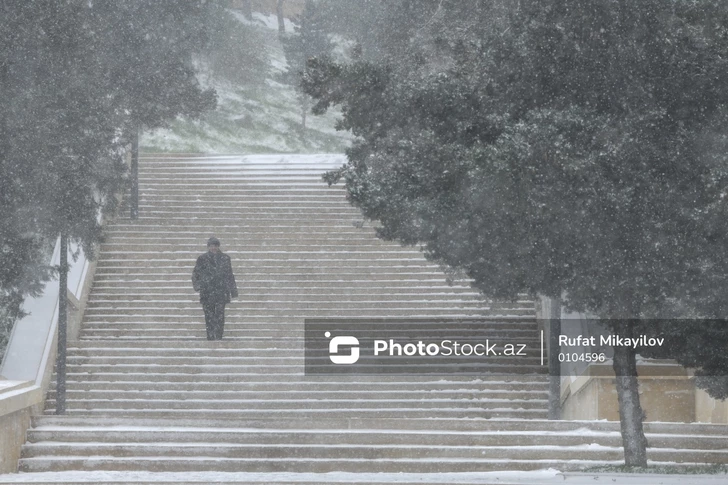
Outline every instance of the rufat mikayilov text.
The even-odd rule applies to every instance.
[[[618,335],[610,335],[599,336],[599,345],[603,346],[620,347],[630,347],[634,348],[663,346],[665,338],[650,337],[643,335],[635,338],[629,337],[622,337]],[[559,335],[559,345],[568,347],[585,346],[597,346],[597,336],[587,336],[579,335],[575,337],[570,337],[566,335]]]
[[[487,338],[484,342],[472,343],[462,343],[451,340],[443,340],[438,343],[433,342],[427,343],[423,341],[400,343],[392,339],[388,340],[374,340],[374,355],[378,356],[383,354],[394,357],[410,356],[474,356],[526,356],[526,344],[505,343],[500,348],[497,343],[491,343]]]

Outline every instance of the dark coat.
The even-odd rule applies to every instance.
[[[229,303],[231,298],[237,298],[238,294],[235,278],[233,274],[230,257],[220,252],[216,253],[208,252],[197,258],[196,264],[192,276],[192,281],[195,291],[200,291],[200,302],[204,304],[213,303]]]

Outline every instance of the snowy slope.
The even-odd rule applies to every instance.
[[[212,77],[204,65],[200,64],[202,84],[206,87],[214,87],[218,95],[218,108],[200,121],[181,119],[174,121],[169,129],[159,129],[151,133],[144,133],[141,143],[143,150],[157,152],[161,151],[195,153],[299,153],[342,152],[348,144],[350,136],[333,128],[335,120],[338,115],[335,109],[322,116],[307,115],[307,130],[301,128],[301,110],[294,87],[281,83],[281,74],[287,70],[285,55],[278,39],[276,16],[254,13],[253,27],[258,30],[266,44],[260,47],[268,53],[270,68],[263,87],[237,85],[218,77]],[[250,25],[241,14],[235,13],[237,19]],[[292,24],[286,19],[287,30],[292,30]]]

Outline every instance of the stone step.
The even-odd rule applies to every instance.
[[[315,185],[320,187],[329,188],[328,184],[321,177],[327,170],[313,171],[306,171],[302,173],[294,173],[286,171],[276,171],[266,168],[244,172],[236,167],[236,173],[227,173],[214,167],[210,167],[202,173],[185,175],[184,171],[179,174],[173,174],[169,177],[162,176],[158,173],[150,174],[139,173],[140,185],[151,186],[161,186],[180,185],[188,187],[203,186],[215,187],[216,185],[235,186],[244,186],[260,184],[299,186]],[[343,186],[340,182],[336,187]]]
[[[200,316],[198,326],[192,325],[181,328],[175,325],[146,327],[142,325],[115,325],[111,323],[105,325],[101,324],[87,327],[82,332],[82,339],[107,338],[153,339],[164,338],[179,340],[195,338],[201,338],[205,335],[204,319]],[[294,333],[284,330],[251,330],[238,328],[233,324],[226,323],[224,330],[224,339],[230,339],[239,338],[243,340],[254,339],[266,339],[269,345],[276,346],[281,339],[304,338],[304,332]],[[538,349],[540,344],[533,340],[504,338],[491,341],[499,346],[504,343],[526,345],[526,350]]]
[[[303,371],[303,363],[295,364],[279,363],[275,364],[263,363],[256,364],[246,363],[218,363],[216,358],[213,363],[201,364],[194,363],[188,364],[174,364],[161,361],[156,364],[144,363],[124,363],[120,362],[111,364],[95,363],[82,364],[68,362],[67,370],[68,374],[142,373],[146,370],[158,374],[196,374],[203,373],[238,374],[242,377],[248,374],[292,374]],[[548,372],[546,366],[539,366],[538,359],[525,357],[500,357],[490,357],[486,365],[480,362],[466,363],[447,366],[449,373],[462,373],[470,371],[495,372],[502,372],[508,374],[534,374]],[[399,374],[417,373],[424,374],[429,369],[422,364],[403,365],[396,367]],[[369,367],[363,362],[357,368],[357,376]],[[443,367],[433,365],[433,373]],[[311,363],[309,367],[313,370],[315,363]],[[328,365],[322,364],[326,370]],[[380,366],[374,365],[375,370]]]
[[[143,407],[137,408],[104,408],[82,409],[68,408],[68,414],[91,415],[103,417],[136,415],[156,419],[178,416],[190,418],[191,416],[203,414],[230,421],[246,417],[278,421],[288,419],[302,418],[310,420],[319,419],[351,419],[359,417],[374,417],[378,419],[391,419],[398,418],[404,420],[429,418],[430,419],[453,418],[468,420],[473,419],[546,419],[547,411],[539,409],[509,409],[505,408],[489,409],[474,407],[468,410],[453,408],[438,408],[423,410],[416,407],[405,407],[385,409],[376,408],[312,409],[276,409],[272,407],[265,409],[220,409],[209,404],[207,408],[189,409],[172,409],[168,408],[152,409]],[[56,411],[52,406],[44,413],[53,415]]]
[[[319,165],[313,164],[258,164],[241,163],[237,164],[197,166],[190,164],[146,165],[139,170],[139,175],[151,176],[160,179],[178,179],[183,177],[192,176],[196,177],[214,175],[250,175],[255,176],[260,173],[273,175],[277,174],[288,175],[308,175],[320,179],[321,175],[329,171]]]
[[[336,274],[339,284],[349,284],[353,282],[361,282],[364,276],[371,275],[369,284],[375,287],[379,284],[398,284],[410,282],[418,284],[428,284],[441,285],[446,284],[446,277],[440,272],[428,270],[419,270],[397,271],[384,268],[365,272],[344,272]],[[119,281],[123,278],[137,280],[142,284],[147,281],[163,282],[173,284],[181,283],[190,285],[192,269],[187,270],[178,268],[164,273],[164,268],[152,268],[144,272],[142,268],[108,268],[98,270],[94,277],[94,281],[106,283]],[[316,272],[311,269],[304,271],[294,271],[283,269],[279,269],[275,271],[245,270],[244,279],[257,283],[268,281],[275,277],[280,283],[306,285],[318,285],[331,282],[332,274],[324,271]],[[159,280],[165,276],[169,276],[169,280]]]
[[[213,205],[216,216],[224,216],[233,217],[239,221],[268,216],[269,220],[284,221],[304,218],[311,222],[325,219],[329,222],[338,221],[363,220],[361,213],[355,209],[345,209],[333,204],[329,207],[321,207],[318,202],[308,203],[303,202],[294,207],[287,205],[274,205],[250,204],[246,201],[242,200],[238,202],[231,201],[227,204],[211,202],[207,205]],[[191,218],[205,216],[211,212],[199,203],[193,200],[186,204],[161,201],[151,204],[140,203],[138,207],[139,213],[147,215],[156,214],[168,214],[173,217],[183,215]]]
[[[218,352],[179,353],[169,354],[131,353],[130,351],[120,352],[96,352],[91,355],[87,353],[75,352],[67,357],[67,362],[82,364],[113,364],[142,363],[155,364],[162,363],[180,365],[187,363],[193,364],[213,361],[220,364],[266,364],[270,365],[283,364],[304,364],[304,358],[303,353],[296,355],[289,351],[280,350],[273,353],[268,352],[263,355],[257,350],[249,350]],[[540,358],[540,348],[525,348],[522,355],[514,358],[516,362],[532,365],[538,365]],[[495,351],[502,352],[503,344],[495,347]]]
[[[373,227],[365,227],[360,229],[351,225],[343,226],[331,232],[324,232],[322,228],[303,227],[298,225],[265,224],[267,225],[241,227],[240,225],[218,224],[207,227],[188,227],[183,231],[173,229],[174,225],[167,225],[155,226],[129,220],[119,219],[113,226],[109,226],[104,229],[104,233],[111,241],[120,240],[157,241],[161,244],[165,244],[168,236],[174,236],[178,239],[191,240],[199,243],[207,240],[213,231],[224,242],[235,238],[253,240],[257,238],[272,242],[279,240],[291,242],[292,237],[297,238],[295,242],[304,241],[335,241],[342,238],[346,238],[349,244],[372,242],[375,238]],[[197,221],[201,224],[205,221]]]
[[[238,291],[247,294],[261,294],[273,300],[284,298],[302,298],[318,300],[329,299],[337,297],[355,298],[360,300],[373,298],[389,300],[416,296],[422,298],[430,299],[437,297],[476,299],[483,301],[482,296],[467,288],[441,288],[436,287],[412,289],[400,288],[392,286],[386,288],[368,287],[355,288],[332,285],[328,288],[322,286],[314,287],[291,286],[285,287],[271,287],[259,285],[254,286],[252,282],[242,281],[237,284]],[[141,288],[131,285],[125,289],[120,286],[110,289],[100,288],[95,284],[90,298],[95,301],[150,301],[187,299],[199,295],[188,284],[177,287],[147,288]],[[514,306],[534,308],[534,302],[530,301],[519,300],[514,302],[501,302],[489,301],[490,306]]]
[[[313,164],[298,164],[294,165],[288,164],[251,164],[200,166],[189,164],[171,164],[164,166],[150,166],[140,167],[139,176],[161,180],[178,180],[187,177],[230,176],[241,176],[256,179],[260,174],[274,176],[304,176],[318,180],[324,185],[321,176],[329,170]]]
[[[279,293],[294,294],[341,292],[360,292],[364,294],[395,293],[401,294],[436,293],[474,294],[475,290],[465,285],[456,285],[450,286],[433,280],[423,280],[420,285],[412,282],[394,281],[388,283],[380,282],[375,285],[371,280],[348,280],[344,286],[342,280],[328,279],[307,285],[274,279],[250,281],[246,277],[237,282],[238,288],[253,291],[265,291],[275,294]],[[116,279],[111,281],[94,281],[93,286],[94,294],[105,295],[146,294],[189,293],[191,283],[189,279],[149,280],[141,281],[132,276],[120,276]],[[518,303],[526,303],[529,301],[518,299]]]
[[[115,374],[116,379],[107,381],[95,380],[87,382],[68,379],[69,389],[94,391],[115,390],[150,391],[240,391],[279,392],[283,391],[298,392],[308,391],[313,392],[325,391],[334,393],[390,391],[414,392],[418,391],[434,393],[455,391],[468,392],[481,392],[489,395],[502,392],[509,393],[526,393],[537,398],[548,391],[548,377],[543,375],[491,376],[485,374],[481,376],[427,375],[422,374],[402,376],[380,375],[338,376],[309,375],[299,379],[282,380],[278,375],[271,375],[271,380],[247,380],[207,382],[192,376],[189,382],[168,382],[162,389],[153,378],[156,374],[150,374],[150,379],[139,378],[135,375],[130,378],[124,374]],[[49,385],[51,390],[55,389],[55,379]]]
[[[600,452],[594,451],[572,450],[568,448],[549,449],[517,452],[514,448],[508,448],[499,453],[494,450],[492,458],[451,458],[440,460],[426,458],[387,458],[387,449],[383,448],[368,458],[336,458],[327,454],[319,458],[299,457],[249,458],[235,458],[217,459],[213,457],[160,457],[156,456],[140,457],[73,457],[65,458],[55,457],[29,458],[20,460],[20,472],[34,472],[70,470],[126,470],[163,472],[202,471],[233,472],[244,470],[249,473],[256,472],[272,472],[321,473],[338,472],[361,473],[430,473],[481,472],[505,470],[537,470],[551,468],[566,471],[596,466],[617,465],[623,462],[621,451],[608,449]],[[654,465],[673,467],[677,463],[704,463],[707,454],[695,453],[681,453],[677,450],[651,450],[648,455]]]
[[[83,410],[95,412],[102,409],[109,410],[132,411],[136,410],[147,411],[162,410],[168,412],[186,410],[207,410],[239,412],[267,411],[272,413],[277,410],[288,411],[342,412],[344,413],[401,411],[405,414],[409,411],[427,413],[441,412],[448,413],[469,413],[511,411],[525,414],[529,412],[542,413],[547,404],[546,400],[530,399],[463,399],[447,397],[430,398],[423,400],[415,396],[394,398],[383,396],[379,399],[372,397],[365,399],[316,399],[294,398],[269,400],[264,398],[250,399],[235,398],[223,399],[207,399],[194,394],[182,400],[172,397],[133,397],[113,399],[102,399],[84,398],[80,400],[67,399],[67,408],[71,411]],[[47,409],[55,409],[55,399],[47,399]]]
[[[366,294],[352,293],[343,291],[326,294],[309,292],[287,293],[283,292],[269,293],[258,289],[242,288],[238,287],[239,296],[234,300],[238,303],[253,309],[255,304],[267,303],[285,306],[301,303],[320,303],[324,308],[328,305],[334,305],[363,304],[371,302],[382,302],[388,304],[415,304],[419,302],[427,302],[431,305],[437,302],[459,303],[476,302],[481,306],[493,309],[520,309],[533,311],[533,304],[527,304],[492,302],[483,301],[478,295],[468,294],[431,293],[399,294],[392,292],[385,294],[370,293]],[[95,307],[105,307],[110,306],[115,308],[130,307],[159,303],[161,305],[180,304],[184,307],[191,302],[199,303],[199,294],[190,289],[187,293],[165,294],[148,293],[144,295],[131,293],[106,294],[98,292],[93,292],[91,297]]]
[[[187,335],[193,335],[204,330],[204,321],[201,316],[197,322],[193,322],[187,325],[181,325],[174,323],[165,324],[155,323],[151,326],[142,322],[134,322],[122,324],[114,323],[98,323],[88,324],[83,332],[84,337],[92,335],[102,335],[106,332],[126,332],[138,336],[147,335],[151,332],[177,332],[177,336],[181,338]],[[524,355],[535,356],[540,354],[540,342],[533,338],[503,336],[498,336],[491,332],[483,332],[482,334],[468,335],[446,334],[442,337],[433,335],[427,339],[438,341],[446,339],[463,343],[484,343],[488,338],[488,343],[494,350],[501,352],[506,344],[511,345],[522,345],[520,352]],[[231,322],[225,322],[225,337],[238,336],[242,338],[263,340],[267,338],[269,346],[275,347],[281,339],[290,339],[295,338],[303,340],[305,333],[301,330],[295,330],[283,328],[251,328]],[[248,346],[244,344],[239,345],[242,353],[248,351],[258,353],[260,348],[256,345]],[[383,334],[382,338],[387,339],[387,335]],[[519,361],[523,360],[519,356]]]
[[[201,359],[224,359],[236,358],[241,359],[258,359],[262,361],[270,361],[275,360],[283,362],[302,358],[303,348],[290,349],[249,347],[243,346],[236,349],[166,349],[152,348],[148,349],[114,348],[72,349],[67,358],[70,362],[71,358],[81,361],[99,361],[99,359],[119,359],[123,361],[130,359],[167,361],[171,359],[189,359],[193,361]],[[525,347],[524,352],[528,355],[534,357],[540,357],[540,350],[537,346],[533,348]],[[495,346],[499,352],[503,347],[502,342]]]
[[[264,400],[279,401],[288,399],[308,401],[325,400],[335,401],[340,400],[364,400],[368,399],[381,400],[389,399],[406,401],[417,400],[439,399],[507,402],[511,400],[518,402],[538,402],[540,406],[545,406],[547,395],[543,392],[522,392],[500,389],[475,390],[447,389],[443,390],[395,389],[384,390],[371,388],[360,390],[352,388],[344,390],[313,390],[307,389],[295,390],[261,391],[257,389],[247,390],[226,390],[222,389],[207,391],[196,389],[189,389],[181,391],[166,390],[110,390],[106,389],[80,390],[75,386],[71,389],[67,389],[66,396],[68,400],[77,402],[87,399],[96,401],[132,399],[156,400],[161,399],[182,401],[187,399],[204,400]],[[55,389],[48,392],[48,401],[54,401],[56,397]]]
[[[390,259],[395,259],[399,256],[423,260],[421,253],[411,248],[389,248],[377,245],[356,245],[362,249],[330,245],[302,245],[296,242],[291,242],[288,246],[279,244],[271,246],[267,245],[255,247],[252,243],[238,243],[231,241],[225,241],[225,245],[235,248],[223,251],[229,256],[240,255],[252,260],[281,258],[287,260],[301,260],[327,258],[352,257],[356,258],[367,257]],[[106,244],[102,248],[104,250],[101,256],[105,259],[157,259],[160,255],[174,259],[188,258],[195,258],[205,251],[203,240],[185,246],[178,244],[150,244],[140,250],[132,250],[124,246]],[[247,244],[247,247],[241,247],[241,244]]]
[[[298,336],[293,338],[284,338],[275,340],[250,338],[243,340],[234,340],[208,341],[204,339],[178,339],[174,340],[142,339],[119,341],[107,341],[101,342],[83,339],[68,342],[69,353],[74,349],[177,349],[188,350],[188,349],[214,352],[222,350],[231,350],[242,351],[253,348],[257,352],[272,349],[291,349],[296,352],[302,351],[304,347],[304,340]],[[533,346],[538,343],[534,339]]]
[[[443,318],[459,318],[472,317],[485,318],[489,317],[501,319],[511,318],[508,316],[483,314],[486,311],[473,311],[466,313],[461,310],[456,313],[457,309],[429,309],[426,314],[421,314],[418,308],[407,309],[353,310],[343,308],[330,311],[299,309],[295,312],[282,312],[271,309],[254,313],[247,311],[240,311],[235,308],[235,303],[226,306],[226,323],[260,321],[266,318],[273,322],[279,319],[290,320],[297,318],[338,318],[347,319],[368,316],[373,318],[382,317],[426,317],[439,316]],[[163,323],[176,322],[197,322],[204,321],[201,305],[197,311],[193,310],[188,314],[182,314],[173,316],[163,313],[167,308],[157,308],[158,314],[136,314],[122,312],[93,315],[89,314],[86,321],[90,323],[112,323],[159,322]],[[530,317],[522,315],[515,315],[511,317],[515,320]]]
[[[375,460],[325,458],[318,460],[290,458],[270,459],[234,459],[218,460],[214,458],[200,458],[193,460],[185,458],[171,459],[153,458],[141,460],[137,458],[69,457],[47,457],[43,458],[20,460],[20,471],[25,473],[51,471],[74,470],[124,470],[166,472],[200,471],[233,472],[244,470],[248,473],[272,472],[315,473],[347,472],[352,473],[418,473],[479,472],[505,470],[537,470],[551,468],[565,470],[604,465],[617,465],[623,462],[622,458],[611,460],[587,460],[574,463],[561,459],[535,461],[526,457],[522,459],[452,459],[447,461],[412,459],[389,459],[383,458]]]
[[[384,444],[320,444],[316,443],[296,444],[263,444],[229,443],[221,444],[200,442],[202,443],[156,443],[120,444],[104,443],[82,444],[59,444],[55,443],[29,444],[23,448],[21,463],[37,458],[42,460],[49,456],[85,456],[92,460],[97,457],[116,458],[191,460],[216,458],[220,460],[283,460],[287,459],[312,461],[327,460],[339,461],[350,460],[411,460],[424,461],[437,460],[441,463],[453,460],[480,460],[486,457],[492,461],[512,458],[515,452],[528,456],[532,460],[563,460],[565,455],[572,460],[619,460],[623,455],[621,447],[592,445],[589,449],[579,445],[520,445],[518,452],[514,446],[482,446],[471,444],[460,445]],[[702,460],[710,452],[692,452],[686,451],[669,453],[652,451],[652,455],[659,454],[668,457],[675,457],[674,461],[691,463]],[[721,456],[728,453],[715,454]]]
[[[331,259],[319,256],[301,257],[284,259],[283,257],[253,258],[249,255],[242,257],[235,257],[234,253],[230,253],[233,269],[242,271],[260,269],[294,271],[298,269],[306,269],[314,272],[349,271],[359,270],[363,268],[384,270],[401,269],[405,271],[409,269],[429,269],[434,272],[438,267],[422,259],[413,257],[409,258],[379,258],[354,256],[349,258]],[[191,273],[195,265],[196,258],[174,257],[160,253],[156,258],[115,258],[103,257],[99,259],[97,266],[100,270],[117,267],[124,268],[153,268],[186,269]]]
[[[328,444],[375,445],[381,444],[423,446],[486,446],[493,447],[516,446],[577,446],[583,444],[584,436],[566,431],[561,433],[555,432],[534,435],[528,431],[505,432],[501,431],[476,431],[446,432],[434,430],[426,433],[409,430],[400,430],[396,433],[386,430],[289,430],[237,429],[216,430],[209,428],[154,428],[132,427],[125,429],[112,429],[88,427],[67,429],[53,426],[31,429],[28,433],[28,442],[38,445],[24,447],[24,457],[39,456],[43,446],[83,446],[84,442],[98,443],[141,444],[151,445],[158,443],[194,444],[198,443],[225,444],[268,445],[285,443],[289,445],[324,445]],[[589,437],[592,444],[610,447],[621,447],[621,436],[616,432],[593,432]],[[726,438],[708,437],[699,443],[711,449],[718,449],[726,444]],[[664,443],[667,437],[651,436],[651,442]],[[62,440],[66,443],[53,443]]]
[[[369,276],[371,287],[384,280],[398,282],[404,279],[414,282],[427,282],[437,281],[440,285],[447,284],[448,278],[434,266],[426,264],[404,261],[400,264],[384,261],[368,260],[352,261],[352,265],[340,264],[329,264],[323,260],[290,262],[287,266],[284,261],[276,262],[268,261],[251,264],[248,260],[232,259],[232,267],[237,279],[246,279],[250,276],[255,277],[254,281],[261,279],[268,280],[275,278],[289,283],[294,280],[300,284],[297,278],[307,276],[314,280],[331,280],[334,274],[340,281],[355,280],[360,281]],[[97,265],[99,273],[107,277],[135,277],[141,280],[148,279],[156,280],[169,274],[169,281],[174,282],[185,281],[189,282],[194,266],[194,261],[181,260],[117,260],[99,261]],[[470,284],[470,279],[457,279],[461,285]]]
[[[209,211],[191,211],[184,212],[165,210],[160,209],[156,210],[147,209],[139,212],[138,221],[143,224],[167,225],[174,224],[186,227],[201,229],[215,225],[229,224],[231,220],[235,221],[236,227],[243,229],[253,226],[261,225],[267,227],[292,227],[309,228],[313,227],[324,230],[341,226],[352,227],[352,223],[359,223],[363,220],[360,215],[352,214],[327,215],[309,214],[305,216],[298,214],[283,214],[272,211],[254,213],[240,210],[236,211],[216,211],[212,216]]]
[[[237,237],[256,237],[267,240],[273,240],[278,237],[300,238],[304,240],[318,240],[330,236],[352,236],[351,242],[363,242],[370,241],[375,237],[374,228],[366,226],[360,229],[351,223],[343,224],[339,226],[284,223],[269,220],[267,224],[239,223],[229,220],[213,223],[206,220],[197,219],[194,224],[184,224],[184,231],[172,229],[183,227],[178,221],[171,221],[167,223],[157,224],[137,219],[133,220],[117,219],[116,224],[105,229],[104,234],[112,238],[120,234],[130,238],[137,234],[144,234],[146,239],[161,237],[165,234],[183,235],[201,241],[205,241],[214,233],[222,242]]]
[[[345,252],[356,252],[364,254],[380,254],[385,252],[392,254],[389,247],[383,244],[369,241],[363,242],[355,241],[345,244],[333,242],[326,239],[297,241],[286,241],[282,238],[278,240],[267,241],[263,244],[251,238],[247,240],[240,239],[224,241],[224,249],[229,246],[234,247],[237,254],[242,254],[266,252],[274,254],[306,252],[310,253],[333,254]],[[170,251],[177,253],[185,253],[197,256],[206,250],[205,245],[206,241],[200,240],[178,241],[161,243],[155,239],[151,239],[147,242],[113,239],[101,244],[101,255],[109,254],[146,253],[157,255]],[[395,249],[395,254],[420,254],[415,248],[404,248]]]
[[[224,383],[239,384],[243,383],[272,384],[298,383],[302,382],[323,383],[340,382],[341,378],[336,379],[330,375],[306,375],[302,371],[291,373],[210,373],[206,372],[169,374],[152,372],[110,372],[90,374],[86,372],[78,373],[67,373],[67,382],[84,382],[93,383],[102,382],[115,384],[141,382],[154,383],[160,386],[165,386],[169,383],[187,383],[197,386],[207,383]],[[465,374],[459,375],[434,375],[418,374],[416,375],[407,375],[406,380],[414,382],[471,382],[474,376]],[[346,376],[354,382],[363,383],[401,384],[403,376],[375,374],[367,375]],[[477,375],[481,379],[497,380],[512,379],[539,379],[544,383],[548,377],[545,373],[532,374],[493,373]],[[508,390],[508,385],[503,387]]]
[[[49,426],[74,428],[91,426],[98,427],[144,426],[157,428],[164,427],[208,427],[218,429],[243,428],[272,429],[325,430],[338,429],[361,430],[386,430],[390,433],[394,430],[418,430],[422,432],[441,431],[490,431],[499,432],[514,431],[533,432],[531,434],[569,431],[587,436],[595,432],[610,432],[619,433],[620,423],[616,421],[540,420],[515,420],[483,419],[463,420],[455,418],[430,419],[422,418],[407,421],[396,418],[358,417],[336,419],[319,416],[320,420],[310,421],[304,417],[284,419],[259,417],[252,419],[243,416],[229,421],[219,418],[194,415],[159,418],[149,418],[142,416],[115,416],[105,417],[89,415],[36,415],[31,418],[32,427]],[[728,425],[693,423],[645,422],[644,426],[647,434],[706,436],[728,437]]]
[[[120,326],[148,326],[152,322],[156,327],[167,328],[177,326],[193,328],[202,321],[201,307],[198,311],[191,312],[183,318],[166,321],[156,320],[145,315],[139,316],[139,320],[129,318],[125,320],[107,319],[99,319],[87,320],[87,324],[106,329],[110,325],[121,328]],[[303,321],[285,320],[274,318],[265,318],[248,315],[245,317],[232,320],[226,318],[226,326],[240,330],[258,331],[263,330],[284,330],[297,333],[304,331]],[[501,324],[484,326],[481,330],[477,329],[470,333],[478,338],[486,338],[490,335],[508,335],[508,332],[521,332],[512,336],[525,339],[524,343],[532,345],[540,336],[535,329],[524,327],[525,322],[515,321],[513,326]],[[428,335],[440,335],[450,337],[456,336],[455,327],[448,333],[448,327],[439,328],[423,325],[421,330],[426,331]],[[500,341],[496,343],[500,346],[504,342]]]
[[[430,381],[408,381],[401,378],[396,380],[389,376],[379,382],[368,379],[346,381],[341,379],[335,380],[335,376],[305,376],[297,380],[292,378],[287,383],[284,379],[275,380],[276,375],[272,375],[270,380],[247,380],[206,382],[200,379],[187,381],[168,382],[162,389],[151,375],[149,380],[123,374],[115,374],[117,379],[91,381],[86,382],[74,379],[67,380],[67,391],[75,393],[81,398],[85,392],[91,398],[103,398],[107,395],[129,393],[135,394],[146,393],[153,395],[211,393],[220,393],[226,397],[237,393],[247,396],[250,392],[268,395],[284,395],[289,392],[290,397],[321,396],[330,395],[332,399],[363,394],[367,395],[388,396],[397,393],[408,396],[421,394],[426,397],[449,396],[456,394],[497,399],[534,399],[541,400],[546,398],[548,383],[545,376],[538,376],[540,380],[518,382],[513,380],[515,376],[500,376],[501,381],[493,380],[487,383],[471,381],[444,381],[448,376],[430,376]],[[49,387],[49,396],[54,397],[56,385],[54,381]],[[519,379],[534,378],[534,375],[522,375]],[[432,381],[437,377],[440,381]],[[421,373],[420,378],[426,375]]]
[[[526,315],[534,313],[533,306],[513,305],[486,302],[475,298],[467,298],[463,295],[453,295],[447,298],[431,299],[422,299],[422,295],[412,295],[388,298],[374,299],[370,296],[351,297],[347,295],[335,301],[331,296],[318,298],[303,297],[273,298],[264,294],[251,298],[250,293],[243,293],[234,299],[234,305],[250,311],[265,309],[273,307],[280,311],[293,309],[314,307],[324,311],[336,308],[346,307],[350,309],[367,308],[378,305],[382,308],[409,308],[418,309],[458,307],[464,309],[505,310]],[[199,295],[192,293],[186,299],[163,299],[117,300],[93,299],[87,306],[88,315],[104,314],[114,310],[128,309],[128,310],[153,312],[156,308],[164,308],[167,313],[172,306],[172,314],[186,313],[200,308]]]

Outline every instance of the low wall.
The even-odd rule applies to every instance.
[[[22,309],[29,314],[16,322],[11,334],[5,355],[0,368],[0,473],[16,472],[20,449],[25,440],[26,432],[30,424],[30,417],[43,411],[47,391],[51,381],[57,348],[58,303],[59,289],[57,281],[47,282],[41,296],[25,298]],[[68,340],[78,339],[83,311],[90,290],[95,264],[88,261],[80,248],[73,244],[69,246],[69,266],[67,292],[69,303]],[[57,266],[60,261],[60,240],[58,238],[50,263]],[[70,255],[79,250],[79,257],[75,262]]]
[[[687,369],[668,361],[658,361],[651,363],[638,365],[640,401],[646,416],[646,421],[673,422],[690,422],[701,421],[697,417],[696,389]],[[568,420],[602,420],[619,421],[619,411],[614,373],[611,364],[595,364],[589,366],[584,374],[577,377],[562,377],[561,393],[562,407],[562,418]]]
[[[692,378],[692,371],[679,365],[672,360],[638,360],[639,389],[641,402],[647,421],[680,422],[701,422],[719,424],[728,424],[728,401],[711,399],[704,391],[697,389]],[[561,395],[562,419],[604,420],[619,420],[618,403],[613,369],[609,361],[603,364],[571,363],[562,365]],[[567,313],[562,311],[561,319],[569,325],[561,325],[564,333],[572,337],[578,334],[588,335],[588,326],[578,324],[589,320],[590,316],[577,313]],[[606,352],[607,356],[611,357],[611,349],[583,347],[576,352]]]

